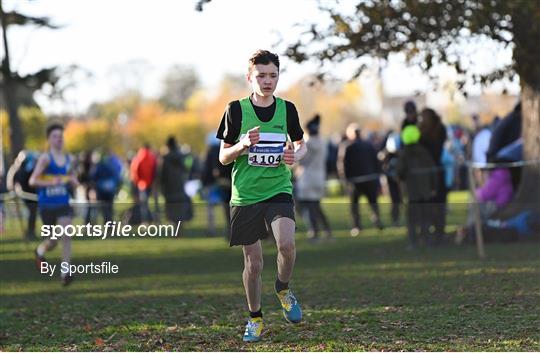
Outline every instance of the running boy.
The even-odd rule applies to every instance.
[[[38,206],[42,220],[43,225],[57,225],[66,226],[72,223],[72,210],[69,204],[69,192],[68,188],[69,184],[77,185],[78,183],[72,172],[71,166],[72,158],[64,152],[63,126],[59,124],[53,124],[47,128],[46,132],[49,148],[48,152],[41,155],[29,180],[29,184],[38,189]],[[52,250],[57,244],[57,240],[47,239],[42,242],[37,248],[35,252],[36,260],[36,265],[41,269],[41,263],[46,261],[44,256],[46,252]],[[71,253],[71,237],[64,236],[62,239],[63,243],[62,260],[64,262],[70,263]],[[61,281],[63,285],[67,285],[72,281],[72,277],[63,273],[61,275]]]
[[[287,165],[292,165],[305,155],[306,149],[295,105],[273,95],[279,79],[279,59],[277,55],[265,50],[259,50],[249,60],[247,79],[253,91],[250,96],[230,103],[226,109],[217,134],[218,139],[222,139],[219,158],[221,163],[225,165],[234,162],[232,174],[231,221],[231,233],[230,246],[239,245],[243,246],[244,262],[243,281],[245,289],[250,318],[247,324],[243,338],[246,343],[260,340],[263,326],[261,304],[261,275],[263,264],[261,240],[271,233],[275,238],[278,250],[277,263],[278,270],[275,286],[275,290],[282,307],[285,318],[288,322],[297,323],[302,320],[302,313],[299,303],[289,287],[295,261],[295,222],[292,192],[291,172]],[[288,142],[287,135],[292,143]]]

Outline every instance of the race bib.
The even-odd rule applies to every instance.
[[[260,144],[249,147],[248,160],[248,164],[252,166],[261,167],[277,167],[281,162],[283,158],[283,153],[284,147],[282,143],[275,144]]]
[[[47,197],[55,197],[64,196],[68,193],[65,185],[58,185],[56,186],[52,186],[46,187],[45,192]]]

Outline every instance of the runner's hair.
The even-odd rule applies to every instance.
[[[280,64],[278,55],[266,50],[258,50],[250,57],[249,62],[248,70],[250,74],[255,66],[255,65],[259,64],[268,65],[268,64],[273,63],[278,69],[279,71]]]
[[[46,137],[48,138],[49,136],[53,131],[58,129],[59,130],[64,131],[64,126],[59,123],[54,123],[50,125],[46,128]]]

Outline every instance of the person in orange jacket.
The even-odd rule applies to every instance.
[[[134,194],[140,210],[141,221],[144,222],[153,220],[148,205],[148,199],[151,193],[153,184],[156,176],[157,162],[157,158],[150,148],[149,144],[145,143],[139,150],[132,160],[130,167],[130,177],[134,190]]]

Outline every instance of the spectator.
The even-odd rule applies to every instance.
[[[359,206],[359,198],[362,194],[366,196],[372,210],[372,220],[379,229],[383,228],[380,218],[379,209],[377,202],[379,183],[377,174],[380,172],[380,168],[375,150],[372,145],[362,140],[360,136],[360,130],[358,125],[354,123],[348,126],[346,132],[347,140],[340,147],[338,155],[338,171],[340,178],[347,183],[350,199],[350,210],[353,221],[353,227],[351,230],[351,236],[356,237],[360,232],[361,228],[361,222]]]
[[[307,152],[305,156],[299,163],[295,171],[297,196],[301,212],[308,229],[308,238],[312,241],[318,241],[320,225],[324,229],[327,239],[332,239],[331,229],[328,220],[321,207],[320,200],[324,197],[326,184],[326,170],[325,165],[327,149],[323,140],[319,135],[320,123],[320,115],[315,115],[306,126],[308,136],[306,140]]]
[[[165,199],[165,212],[168,220],[174,223],[181,221],[188,221],[192,219],[193,215],[193,209],[190,198],[185,192],[185,185],[188,175],[188,171],[185,164],[186,160],[180,150],[176,140],[172,135],[167,140],[166,144],[168,152],[163,156],[159,179],[161,191]]]
[[[468,190],[468,176],[465,162],[466,158],[466,144],[463,142],[467,135],[462,127],[458,125],[449,125],[447,132],[448,139],[447,143],[448,151],[452,156],[452,158],[455,162],[455,184],[457,190]]]
[[[409,241],[410,241],[409,249],[415,249],[418,245],[418,235],[429,245],[431,241],[429,233],[429,213],[430,203],[437,187],[437,175],[428,171],[430,168],[434,168],[435,164],[430,154],[425,147],[418,143],[420,138],[420,130],[414,125],[408,125],[402,130],[401,137],[404,147],[399,153],[396,168],[397,175],[404,183],[408,203],[407,212],[407,225]],[[420,232],[418,233],[418,228],[420,228]]]
[[[475,191],[477,200],[484,203],[491,202],[499,209],[507,205],[511,201],[513,193],[513,189],[510,171],[506,168],[497,168],[492,171],[486,183]]]
[[[326,172],[327,178],[338,177],[337,166],[337,161],[339,141],[339,134],[337,138],[330,138],[327,144]]]
[[[487,163],[487,153],[492,135],[492,131],[495,125],[495,120],[491,126],[480,127],[473,138],[472,145],[471,158],[471,162],[479,164],[483,164]],[[482,169],[473,169],[474,175],[477,184],[483,184],[485,179],[485,175]]]
[[[513,111],[508,114],[505,118],[498,122],[493,130],[487,154],[487,158],[488,162],[493,162],[496,158],[497,153],[503,148],[521,137],[522,126],[521,103],[518,103],[515,107]]]
[[[21,151],[18,155],[12,166],[9,169],[7,175],[7,186],[8,190],[12,191],[23,200],[28,212],[27,225],[25,233],[25,240],[32,240],[36,239],[36,223],[38,210],[37,193],[36,189],[29,185],[29,181],[38,159],[39,155],[38,153],[29,151]]]
[[[84,219],[85,224],[93,223],[94,219],[94,209],[93,205],[96,200],[95,193],[92,184],[90,176],[94,165],[94,154],[93,150],[88,150],[82,153],[82,161],[78,167],[78,180],[84,191],[86,202],[85,214]]]
[[[230,222],[230,217],[229,204],[232,190],[231,185],[231,174],[233,164],[223,165],[219,161],[220,140],[215,137],[213,133],[208,136],[207,142],[208,149],[203,168],[201,181],[204,188],[207,200],[208,220],[209,235],[215,234],[214,206],[218,204],[222,205],[227,224],[227,231],[225,237],[229,241],[230,230],[229,232]]]
[[[492,134],[493,125],[480,128],[478,132],[474,136],[472,144],[472,157],[471,155],[472,162],[477,163],[483,164],[487,162],[487,153],[489,146]]]
[[[148,205],[148,199],[151,195],[153,184],[156,174],[157,162],[157,158],[151,150],[149,144],[145,144],[139,150],[131,162],[130,169],[130,175],[136,203],[134,222],[132,223],[149,222],[153,220],[153,218]]]
[[[422,110],[421,114],[420,131],[420,144],[425,147],[432,157],[434,164],[438,168],[434,173],[437,179],[435,195],[430,200],[432,204],[431,211],[432,209],[431,221],[434,228],[434,244],[437,245],[443,240],[445,234],[446,218],[447,189],[444,181],[445,175],[442,165],[442,152],[447,136],[446,128],[442,122],[440,116],[432,109],[427,108]]]
[[[401,127],[401,129],[408,125],[416,125],[418,122],[418,117],[417,108],[415,102],[411,100],[405,102],[404,107],[405,117],[402,122]]]
[[[121,176],[122,170],[118,168],[117,162],[114,156],[109,153],[105,153],[92,171],[90,177],[96,191],[96,198],[103,216],[103,223],[113,220],[114,212],[113,203],[114,205],[114,199],[121,186],[122,180]]]
[[[441,165],[443,166],[444,174],[444,181],[446,190],[451,190],[454,184],[455,174],[455,170],[456,162],[453,155],[450,151],[450,141],[446,141],[445,145],[442,152],[441,161]]]
[[[402,201],[402,196],[395,169],[396,168],[398,153],[401,146],[401,136],[397,133],[390,132],[387,137],[385,147],[382,152],[381,156],[382,162],[382,169],[386,177],[388,189],[392,204],[391,214],[393,225],[398,227],[399,223],[400,214],[400,208]]]
[[[497,168],[490,172],[488,179],[484,185],[476,190],[475,189],[476,200],[479,202],[480,220],[483,225],[496,211],[501,209],[507,205],[511,200],[513,195],[512,177],[509,169],[505,168]],[[457,244],[461,244],[466,237],[472,237],[474,224],[474,216],[472,208],[470,208],[468,213],[467,222],[465,226],[458,229],[455,240]]]

